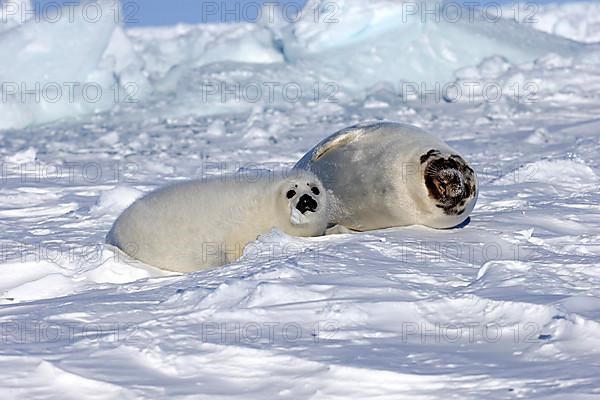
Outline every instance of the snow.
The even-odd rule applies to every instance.
[[[210,25],[125,29],[111,17],[97,23],[14,21],[0,29],[2,47],[11,57],[0,60],[2,82],[97,82],[103,86],[137,84],[136,103],[118,102],[19,102],[19,93],[0,103],[0,271],[0,392],[7,397],[48,398],[297,398],[464,399],[549,398],[590,399],[600,397],[600,319],[600,181],[600,67],[600,51],[594,43],[600,35],[595,3],[542,6],[532,26],[510,22],[439,23],[412,18],[404,25],[396,2],[381,0],[364,3],[341,1],[337,24],[316,24],[308,17],[297,23]],[[475,166],[481,187],[478,203],[467,224],[452,230],[435,230],[417,226],[312,238],[294,238],[275,230],[256,239],[240,260],[225,267],[176,276],[141,264],[102,242],[117,214],[143,193],[178,179],[290,166],[318,141],[341,127],[376,118],[413,123],[446,140]],[[247,101],[251,94],[221,98],[221,83],[234,88],[236,82],[264,89],[257,102]],[[304,92],[296,103],[280,88],[295,82]],[[422,93],[421,86],[431,90],[438,83],[463,92]],[[270,99],[267,82],[280,83]]]
[[[131,50],[131,45],[127,37],[115,21],[114,0],[100,0],[90,10],[82,2],[70,12],[64,11],[63,18],[31,18],[0,34],[0,45],[5,53],[11,55],[0,62],[0,75],[2,79],[0,111],[4,117],[0,128],[18,128],[71,116],[109,110],[118,103],[128,100],[126,83],[135,82],[135,92],[141,95],[147,91],[148,83],[141,72],[138,58]],[[25,4],[17,3],[16,9],[20,11],[25,8]]]
[[[600,35],[599,31],[600,23],[600,4],[592,2],[586,3],[579,3],[576,2],[558,5],[553,4],[542,7],[536,14],[534,18],[538,20],[536,23],[536,28],[545,32],[553,33],[559,35],[578,41],[590,43],[600,42]],[[531,8],[529,12],[535,11]]]

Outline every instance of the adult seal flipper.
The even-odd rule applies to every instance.
[[[342,129],[326,138],[302,157],[295,167],[313,172],[320,178],[330,195],[330,210],[329,223],[342,225],[353,230],[362,231],[408,225],[423,225],[435,228],[451,228],[464,222],[474,207],[478,193],[477,177],[473,169],[458,152],[442,141],[421,129],[407,124],[391,122],[368,122]]]

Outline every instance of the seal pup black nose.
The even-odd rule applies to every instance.
[[[307,194],[303,194],[300,198],[296,206],[296,210],[297,209],[303,214],[304,214],[308,211],[315,212],[318,207],[318,204],[316,200],[311,196]]]

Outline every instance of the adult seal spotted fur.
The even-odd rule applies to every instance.
[[[243,254],[244,247],[258,236],[276,228],[290,235],[301,236],[316,236],[324,234],[327,226],[328,206],[326,192],[322,184],[316,176],[306,171],[291,170],[286,172],[264,174],[258,179],[247,180],[225,179],[195,180],[179,183],[156,190],[137,200],[118,217],[106,238],[107,243],[115,246],[133,258],[162,269],[179,272],[188,272],[218,266],[235,261]]]
[[[422,129],[406,124],[391,122],[368,122],[345,128],[329,136],[304,155],[295,167],[314,172],[321,180],[330,194],[331,211],[329,217],[330,224],[343,226],[352,230],[361,231],[408,225],[423,225],[435,228],[452,228],[462,223],[474,208],[478,193],[477,178],[474,170],[457,151]]]

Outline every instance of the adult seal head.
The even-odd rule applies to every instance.
[[[475,205],[478,193],[476,174],[473,169],[457,151],[422,129],[406,124],[391,122],[368,122],[345,128],[329,136],[304,155],[295,168],[313,171],[322,181],[330,195],[331,209],[329,219],[330,225],[341,225],[353,230],[362,231],[408,225],[423,225],[435,228],[450,228],[460,224],[467,218]]]

